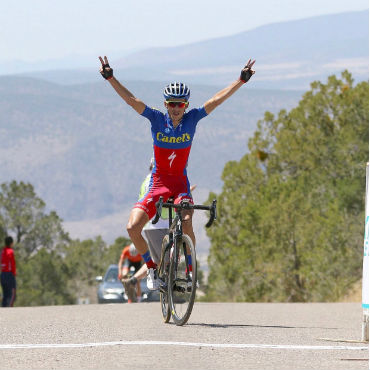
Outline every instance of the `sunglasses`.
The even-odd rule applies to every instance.
[[[182,108],[186,107],[188,104],[188,102],[171,101],[166,101],[166,103],[169,107],[173,108],[177,106],[177,107]]]

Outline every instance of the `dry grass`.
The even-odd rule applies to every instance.
[[[351,288],[339,301],[340,302],[354,302],[354,303],[358,302],[362,302],[362,279],[361,279],[355,283]]]

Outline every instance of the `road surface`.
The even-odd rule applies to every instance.
[[[138,304],[124,304],[4,308],[0,309],[1,328],[0,333],[0,369],[176,369],[181,370],[204,369],[361,369],[368,369],[368,345],[360,342],[362,313],[361,303],[351,303],[278,304],[270,303],[196,303],[187,326],[180,327],[162,322],[159,303],[142,303]]]

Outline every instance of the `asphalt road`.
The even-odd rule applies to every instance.
[[[180,327],[162,322],[159,303],[33,307],[23,308],[0,308],[0,369],[176,369],[180,370],[205,369],[368,369],[368,345],[357,341],[361,338],[362,307],[359,303],[278,304],[246,303],[197,303],[187,326]]]

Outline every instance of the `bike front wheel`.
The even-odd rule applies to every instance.
[[[169,235],[165,235],[162,242],[162,252],[160,265],[159,270],[159,277],[164,283],[164,287],[160,287],[160,299],[163,322],[168,323],[171,317],[171,312],[169,308],[168,295],[168,288],[167,290],[168,283],[168,279],[170,263],[170,252],[169,239]]]
[[[188,235],[184,234],[181,241],[176,243],[175,244],[170,253],[170,264],[168,290],[169,304],[173,320],[176,325],[184,325],[188,320],[191,314],[195,299],[196,293],[197,272],[196,255],[195,249],[191,239]]]

